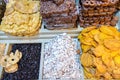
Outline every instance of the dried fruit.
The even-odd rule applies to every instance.
[[[88,67],[92,65],[93,63],[93,59],[91,54],[87,53],[83,53],[81,56],[80,60],[81,60],[82,65]]]
[[[12,51],[10,54],[11,55],[6,55],[1,57],[0,62],[0,64],[3,68],[4,66],[5,72],[10,73],[16,72],[18,69],[18,64],[17,64],[22,57],[22,53],[17,50],[16,49],[15,55]]]
[[[2,20],[0,27],[0,30],[12,35],[19,36],[31,36],[37,34],[39,30],[41,24],[41,20],[42,16],[41,18],[39,10],[40,6],[39,1],[23,0],[18,0],[20,1],[14,0],[10,0],[9,3],[7,3],[5,14],[5,15]]]
[[[86,78],[91,79],[99,80],[100,79],[110,80],[113,79],[119,79],[120,77],[120,32],[114,27],[108,26],[104,26],[104,25],[98,28],[89,27],[83,30],[78,37],[78,38],[80,41],[81,42],[82,54],[80,58],[82,64],[84,68],[84,71]]]

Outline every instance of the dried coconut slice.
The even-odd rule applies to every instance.
[[[48,79],[48,78],[52,78],[52,80],[56,79],[55,80],[57,79],[55,78],[62,78],[60,79],[65,78],[66,80],[66,78],[70,79],[71,78],[79,78],[83,75],[82,74],[79,68],[80,68],[80,64],[78,62],[77,64],[76,57],[77,53],[76,52],[76,47],[74,42],[71,38],[71,37],[65,34],[60,34],[62,35],[59,35],[48,43],[47,44],[45,48],[44,62],[43,73],[43,78]]]

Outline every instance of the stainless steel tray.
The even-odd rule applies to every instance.
[[[50,41],[50,39],[46,40],[46,41],[44,41],[41,43],[41,41],[35,43],[41,43],[42,45],[41,45],[41,56],[40,57],[42,58],[40,59],[40,67],[39,67],[39,79],[38,80],[43,80],[42,77],[43,76],[42,73],[43,73],[43,63],[44,63],[44,48],[45,48],[45,44]],[[9,54],[11,49],[11,47],[13,44],[16,44],[15,42],[14,43],[8,43],[6,44],[5,53],[4,54]],[[77,38],[74,38],[74,42],[75,42],[77,49],[80,49],[79,42]],[[0,80],[3,74],[3,68],[2,67],[0,67]],[[82,66],[80,67],[81,72],[83,76]],[[81,77],[81,80],[84,80],[84,76]],[[20,43],[17,43],[20,44]],[[81,65],[81,64],[80,65]],[[79,79],[78,80],[79,80]]]

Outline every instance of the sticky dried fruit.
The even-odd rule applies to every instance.
[[[23,0],[18,0],[20,1],[14,0],[10,0],[9,3],[7,3],[5,14],[5,15],[2,20],[0,27],[0,30],[12,35],[17,36],[31,36],[37,34],[41,25],[41,20],[42,18],[39,11],[40,7],[39,1]]]
[[[81,42],[82,54],[80,58],[82,64],[84,68],[84,71],[86,78],[91,79],[99,80],[100,79],[110,80],[113,79],[119,79],[120,77],[120,32],[114,27],[108,26],[104,26],[104,25],[98,28],[93,28],[93,25],[90,29],[90,27],[85,29],[86,30],[81,31],[80,36],[79,34],[78,38],[80,41]]]
[[[84,66],[88,67],[92,65],[93,64],[93,60],[92,55],[91,55],[88,53],[84,53],[81,55],[81,59],[80,57],[81,62],[83,65]]]

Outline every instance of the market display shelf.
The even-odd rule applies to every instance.
[[[43,73],[43,63],[44,63],[44,50],[45,50],[45,44],[48,43],[51,39],[49,39],[43,42],[42,43],[41,42],[36,42],[36,43],[41,43],[41,53],[40,53],[41,55],[40,54],[39,79],[38,80],[45,80],[41,78],[43,77],[42,73]],[[8,43],[6,44],[5,52],[4,52],[4,55],[9,54],[12,49],[12,46],[13,44],[18,44],[18,43]],[[77,49],[80,49],[80,44],[77,38],[72,39],[73,39],[76,45],[76,47]],[[0,80],[2,78],[4,72],[2,67],[0,67]],[[21,44],[19,43],[19,44]],[[80,80],[78,79],[78,80]],[[22,43],[23,44],[23,43]],[[34,43],[33,43],[34,44]],[[81,67],[82,68],[82,67]],[[83,73],[82,74],[83,74]]]

